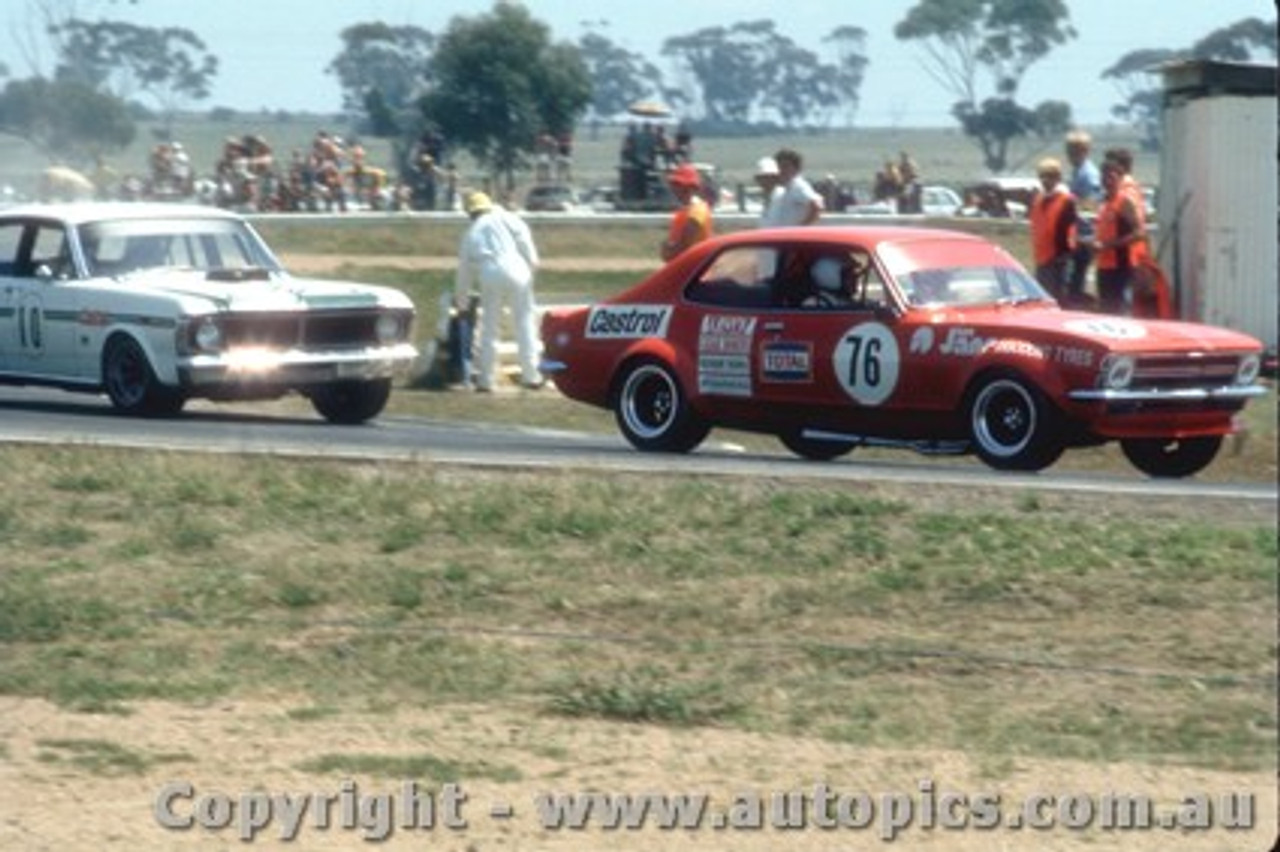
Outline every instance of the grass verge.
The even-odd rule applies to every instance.
[[[1258,769],[1272,764],[1276,745],[1276,523],[1272,511],[1232,503],[1043,495],[856,484],[704,481],[650,477],[458,472],[446,468],[229,458],[103,450],[5,447],[0,481],[14,500],[0,525],[0,693],[45,697],[77,710],[125,712],[139,698],[202,702],[229,696],[297,695],[304,715],[339,713],[345,707],[514,702],[537,712],[806,735],[866,745],[952,748],[989,757],[1036,755]],[[69,523],[77,535],[48,534]]]

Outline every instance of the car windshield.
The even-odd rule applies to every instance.
[[[208,218],[186,219],[124,220],[95,222],[79,227],[79,239],[90,276],[114,276],[151,268],[188,268],[206,271],[262,268],[278,271],[279,265],[268,249],[250,228],[240,221]]]
[[[899,277],[899,283],[910,305],[966,305],[1004,302],[1017,303],[1052,299],[1035,280],[1021,270],[1008,267],[949,267],[917,270]]]
[[[959,241],[937,240],[925,243],[881,246],[880,255],[909,305],[965,305],[1049,301],[1053,298],[1011,257],[1000,248],[984,241]]]

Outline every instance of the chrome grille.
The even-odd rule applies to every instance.
[[[1232,384],[1239,365],[1239,355],[1215,355],[1199,357],[1180,356],[1142,357],[1137,360],[1130,388],[1170,389],[1218,387]]]
[[[384,312],[376,310],[351,310],[302,313],[284,312],[246,313],[227,315],[220,319],[225,348],[260,347],[275,349],[330,350],[350,348],[363,348],[381,345],[377,338],[376,326],[378,318]],[[408,324],[406,316],[401,327],[407,330]]]

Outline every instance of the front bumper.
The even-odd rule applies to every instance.
[[[340,350],[319,352],[290,350],[241,349],[213,355],[196,355],[184,359],[178,363],[179,382],[183,387],[195,390],[226,385],[261,385],[296,387],[342,380],[370,380],[392,377],[415,362],[418,352],[412,344],[405,343],[387,347],[346,351]]]
[[[1261,385],[1215,387],[1211,388],[1141,389],[1081,389],[1068,392],[1069,398],[1075,401],[1088,402],[1157,404],[1191,404],[1220,401],[1243,401],[1265,395],[1269,390]]]

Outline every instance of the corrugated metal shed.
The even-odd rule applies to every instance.
[[[1160,261],[1173,280],[1183,317],[1246,331],[1276,350],[1280,265],[1278,261],[1278,224],[1277,71],[1276,67],[1189,60],[1164,66],[1163,134],[1158,209],[1160,232],[1156,243]]]

